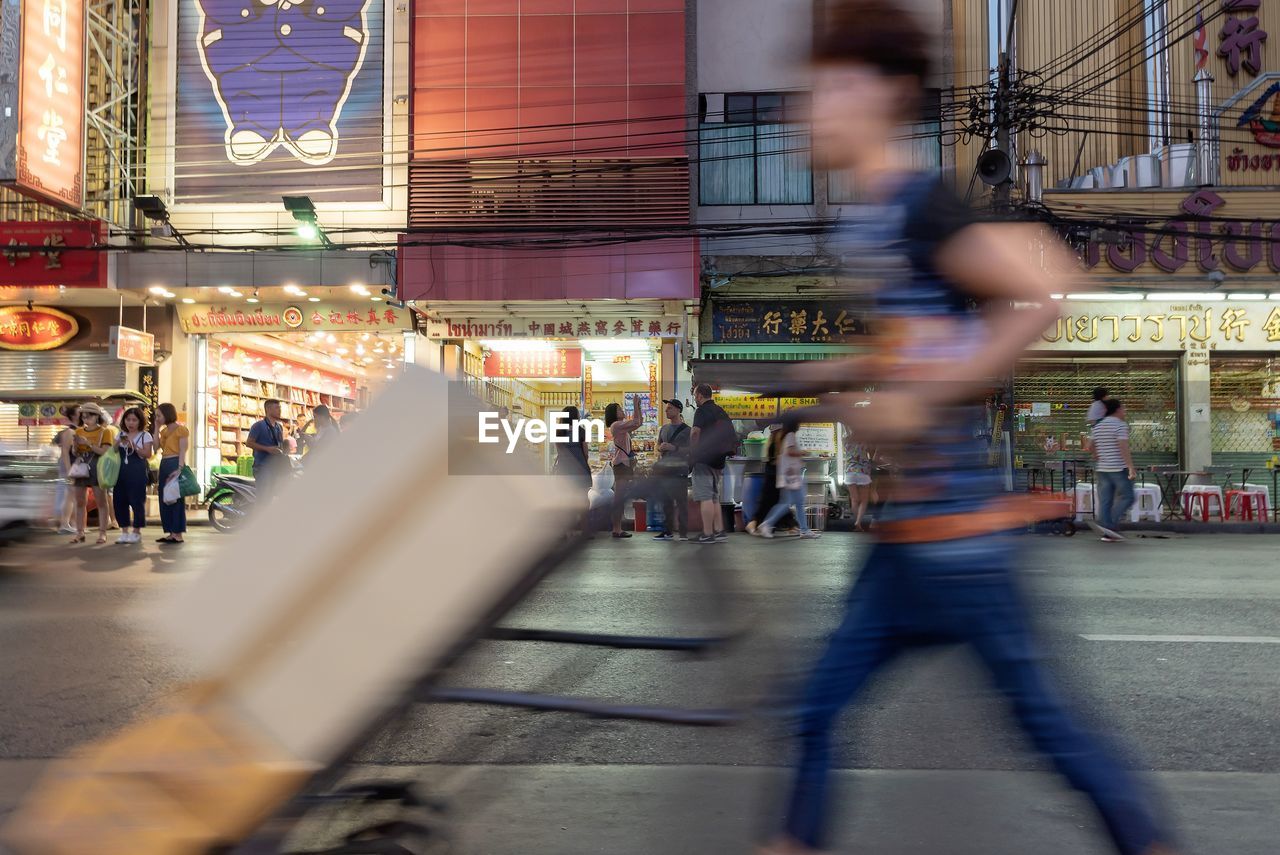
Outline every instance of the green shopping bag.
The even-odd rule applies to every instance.
[[[121,461],[117,448],[113,447],[99,458],[97,465],[98,486],[105,490],[114,488],[118,480],[121,467]]]
[[[183,466],[178,479],[180,496],[186,497],[198,495],[201,491],[198,481],[192,469],[188,466]]]

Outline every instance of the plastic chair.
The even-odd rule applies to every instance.
[[[1226,507],[1222,488],[1214,485],[1188,485],[1182,490],[1181,497],[1184,516],[1188,519],[1193,519],[1198,515],[1203,522],[1208,522],[1210,515],[1213,511],[1213,503],[1217,502],[1217,512],[1221,520],[1226,520]]]
[[[1134,502],[1129,512],[1129,518],[1131,522],[1139,522],[1145,518],[1157,522],[1161,521],[1161,511],[1162,491],[1158,486],[1146,485],[1134,486]]]
[[[1244,489],[1228,491],[1226,495],[1227,518],[1230,519],[1239,507],[1240,519],[1248,521],[1258,519],[1265,521],[1269,519],[1269,491]]]

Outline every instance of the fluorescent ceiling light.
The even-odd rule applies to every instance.
[[[251,297],[247,298],[246,302],[251,303],[259,303],[260,301],[258,298],[254,297]]]
[[[373,296],[369,299],[374,302],[382,302],[383,298],[380,296]]]
[[[308,297],[308,301],[313,302],[319,302],[321,301],[319,297]]]
[[[233,294],[235,289],[229,286],[220,286],[217,290],[221,293],[226,294]]]
[[[1256,292],[1246,292],[1244,293],[1232,293],[1228,295],[1229,300],[1242,301],[1263,301],[1267,299],[1267,294]]]
[[[182,302],[189,305],[195,303],[196,301],[195,299],[188,297],[184,297],[186,298],[182,298]]]
[[[171,291],[165,291],[162,296],[166,298],[173,298],[177,295]]]
[[[1050,295],[1052,300],[1060,300],[1064,299],[1064,295],[1059,293],[1055,293]]]
[[[1137,292],[1098,292],[1094,293],[1066,294],[1066,300],[1099,301],[1140,301],[1144,299],[1144,294]]]
[[[1199,302],[1221,302],[1227,299],[1226,294],[1219,292],[1158,292],[1146,294],[1148,300],[1192,301]]]
[[[149,291],[154,295],[161,296],[165,294],[168,289],[163,286],[150,286]]]

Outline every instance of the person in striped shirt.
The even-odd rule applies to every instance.
[[[1112,542],[1124,540],[1115,530],[1117,524],[1128,512],[1134,501],[1133,482],[1137,475],[1131,454],[1129,439],[1129,428],[1125,420],[1125,410],[1122,402],[1113,398],[1104,400],[1105,416],[1092,427],[1091,442],[1096,462],[1098,522],[1089,522],[1105,541]]]

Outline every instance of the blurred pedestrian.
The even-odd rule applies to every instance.
[[[281,421],[281,400],[269,399],[264,402],[264,417],[251,426],[246,442],[247,447],[253,451],[253,468],[257,500],[265,502],[273,499],[282,481],[290,472],[290,462],[287,455],[283,425]]]
[[[758,533],[758,527],[781,498],[781,492],[777,485],[778,470],[777,465],[783,438],[780,424],[770,428],[766,449],[760,497],[757,502],[752,519],[746,523],[745,529],[747,533],[754,535]],[[799,534],[798,524],[793,513],[789,509],[775,526],[775,532],[783,531],[789,534]]]
[[[311,418],[302,426],[297,435],[300,447],[309,455],[314,452],[329,445],[341,435],[341,428],[327,405],[321,404],[314,408]],[[313,432],[308,434],[308,428]]]
[[[117,540],[118,544],[133,544],[141,542],[141,531],[146,525],[146,494],[149,478],[149,462],[154,450],[154,440],[152,434],[145,430],[145,416],[139,407],[131,407],[125,411],[120,421],[120,429],[116,443],[121,465],[118,477],[112,493],[112,500],[122,532]]]
[[[632,433],[643,424],[640,395],[634,395],[633,400],[633,412],[630,419],[622,419],[622,406],[615,402],[607,405],[605,412],[605,425],[610,431],[611,445],[607,458],[610,462],[614,476],[614,499],[612,509],[612,538],[630,538],[631,534],[622,530],[622,521],[626,503],[631,497],[631,489],[634,472],[635,454],[632,443]]]
[[[1086,423],[1088,428],[1092,428],[1095,424],[1103,419],[1106,415],[1105,406],[1105,401],[1110,395],[1109,390],[1105,387],[1099,386],[1094,389],[1093,394],[1093,399],[1086,413]]]
[[[59,534],[76,534],[77,530],[73,523],[73,518],[75,511],[75,489],[67,475],[73,463],[73,450],[75,431],[78,426],[79,406],[74,404],[63,407],[61,413],[68,424],[54,436],[53,443],[59,450],[58,481],[55,500]]]
[[[800,706],[800,754],[782,836],[761,851],[770,855],[800,855],[819,851],[825,842],[832,730],[842,709],[856,698],[872,674],[912,645],[942,642],[965,643],[979,656],[1035,746],[1045,753],[1070,784],[1091,798],[1117,851],[1123,855],[1168,853],[1168,838],[1137,782],[1102,739],[1081,726],[1050,684],[1015,577],[1016,560],[1008,530],[1025,525],[1025,509],[1003,494],[1003,482],[981,434],[988,388],[1059,314],[1051,295],[1071,283],[1053,273],[1076,269],[1076,259],[1046,230],[1023,224],[975,224],[964,207],[941,186],[937,173],[916,173],[900,148],[891,144],[902,126],[915,121],[930,69],[930,39],[901,0],[842,0],[830,4],[816,36],[812,128],[815,157],[828,168],[850,168],[885,213],[864,226],[868,249],[894,247],[904,266],[876,295],[874,356],[805,366],[794,372],[792,390],[827,393],[837,389],[856,394],[828,400],[828,412],[845,420],[860,438],[878,447],[892,444],[897,464],[893,498],[877,523],[877,539],[847,601],[847,610],[808,682]]]
[[[1108,397],[1104,402],[1104,417],[1093,426],[1091,440],[1095,461],[1097,500],[1097,521],[1088,520],[1090,527],[1106,542],[1117,542],[1127,540],[1115,530],[1128,513],[1134,501],[1133,483],[1137,476],[1131,453],[1128,424],[1125,420],[1126,413],[1122,401]]]
[[[788,417],[779,429],[776,484],[781,496],[760,524],[755,533],[764,538],[773,538],[775,527],[788,511],[794,512],[802,538],[816,538],[821,535],[808,527],[806,509],[807,502],[803,453],[799,448],[796,433],[800,423],[794,418]]]
[[[872,475],[875,463],[875,455],[868,446],[851,438],[846,448],[845,482],[849,493],[851,511],[854,515],[854,531],[866,531],[863,520],[873,494]]]
[[[694,541],[703,544],[727,541],[720,507],[724,468],[727,458],[736,444],[736,433],[726,412],[715,402],[712,386],[702,383],[694,387],[696,409],[691,437],[692,499],[700,505],[703,533]]]
[[[180,497],[176,502],[168,503],[162,499],[165,486],[177,480],[186,462],[190,439],[190,431],[178,421],[176,407],[171,403],[161,403],[157,409],[156,423],[160,445],[159,489],[161,493],[160,512],[161,525],[164,535],[156,541],[163,544],[179,544],[184,542],[187,527],[185,497]]]
[[[108,503],[105,490],[98,483],[98,460],[110,450],[115,440],[115,431],[108,424],[107,414],[99,404],[91,402],[79,406],[77,427],[72,438],[72,463],[68,474],[71,479],[74,497],[74,519],[76,530],[72,543],[81,543],[85,541],[85,530],[87,519],[87,490],[92,490],[97,512],[99,531],[98,544],[106,544],[109,519]]]
[[[654,477],[663,509],[663,531],[654,537],[657,541],[688,540],[688,498],[690,429],[683,419],[684,403],[677,399],[663,400],[667,422],[659,431],[658,449],[660,456],[654,467]]]
[[[580,520],[580,528],[584,534],[590,534],[590,501],[588,495],[592,487],[592,474],[587,453],[585,432],[576,429],[581,419],[580,412],[576,406],[567,406],[561,411],[567,415],[568,422],[553,439],[555,444],[555,457],[551,474],[569,479],[569,482],[577,487],[583,508]]]

